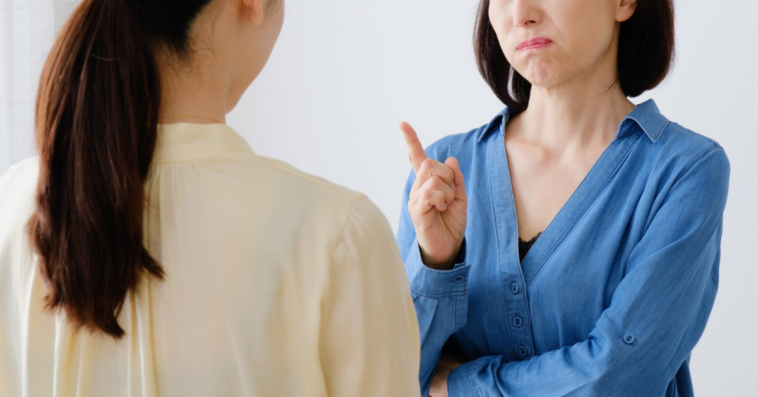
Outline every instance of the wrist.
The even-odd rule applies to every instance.
[[[449,259],[445,261],[437,261],[430,259],[428,255],[425,254],[423,248],[419,247],[421,250],[421,261],[426,267],[431,268],[435,270],[448,270],[452,269],[455,264],[455,259],[452,259],[457,255],[454,255]]]
[[[463,262],[464,258],[462,258],[464,252],[466,252],[462,250],[462,243],[459,243],[458,246],[448,258],[443,260],[436,260],[430,257],[419,244],[419,250],[421,257],[422,262],[425,266],[435,270],[444,271],[453,269],[456,264]]]

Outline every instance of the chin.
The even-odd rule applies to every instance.
[[[548,88],[551,86],[557,85],[561,80],[560,76],[553,68],[545,67],[531,67],[524,73],[519,72],[522,76],[534,86]]]
[[[520,59],[517,58],[517,62],[511,62],[512,67],[532,84],[553,79],[561,68],[554,61],[535,54],[528,54],[527,57]]]

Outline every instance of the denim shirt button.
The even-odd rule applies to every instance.
[[[528,355],[528,351],[525,346],[522,345],[518,347],[518,354],[523,357]]]
[[[517,294],[519,291],[519,286],[518,284],[514,282],[511,286],[511,290],[513,294]]]
[[[521,317],[516,316],[513,320],[513,324],[517,327],[521,327],[523,323],[523,321]]]
[[[624,342],[631,345],[632,344],[634,343],[636,339],[635,338],[633,335],[628,334],[623,337]]]
[[[458,284],[463,283],[465,279],[464,276],[460,275],[456,276],[451,280],[451,281]]]

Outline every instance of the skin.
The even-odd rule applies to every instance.
[[[620,24],[633,16],[637,0],[490,0],[489,16],[504,54],[514,68],[533,85],[528,108],[508,122],[504,148],[508,158],[518,223],[519,236],[524,240],[529,240],[547,227],[613,139],[620,123],[636,106],[626,98],[616,81],[618,44]],[[429,267],[440,270],[450,270],[462,244],[466,221],[464,181],[456,159],[448,159],[444,164],[427,158],[415,132],[408,124],[402,123],[400,127],[404,134],[412,163],[418,179],[411,191],[409,207],[424,262]],[[447,377],[462,361],[445,355],[431,385],[430,396],[447,397]],[[546,37],[554,41],[551,45],[541,49],[517,50],[520,43],[536,37]]]
[[[226,122],[226,114],[233,110],[246,90],[260,73],[267,62],[277,40],[283,24],[284,12],[284,0],[214,0],[198,17],[191,29],[192,44],[192,57],[187,61],[182,61],[166,52],[157,55],[162,77],[163,98],[161,112],[161,123],[189,122],[202,124]]]

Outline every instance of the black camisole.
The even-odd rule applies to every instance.
[[[543,232],[539,232],[535,237],[528,241],[524,241],[519,236],[519,253],[520,261],[523,261],[524,258],[533,245],[537,240],[542,233]]]

